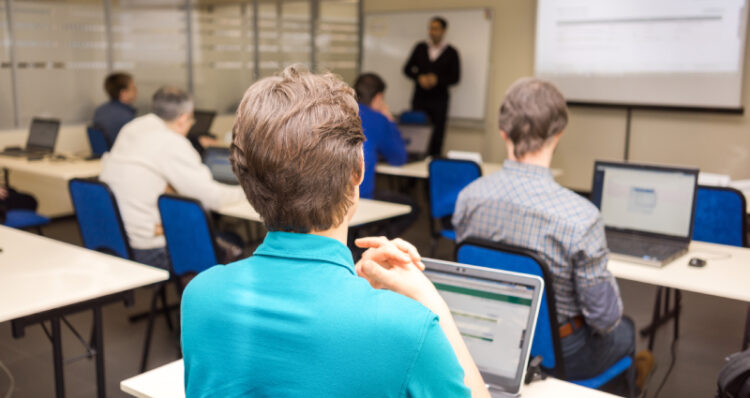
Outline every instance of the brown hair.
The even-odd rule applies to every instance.
[[[263,219],[267,229],[297,232],[323,231],[341,224],[353,202],[355,189],[361,177],[362,145],[364,138],[353,90],[336,76],[331,74],[315,75],[300,65],[292,65],[276,76],[263,79],[250,86],[239,105],[233,129],[233,140],[230,157],[233,169],[251,204]]]
[[[106,77],[104,84],[104,88],[109,97],[113,101],[119,100],[120,92],[128,88],[128,86],[132,80],[132,76],[129,74],[121,72],[117,72],[111,74]]]
[[[549,138],[563,131],[568,122],[568,117],[565,99],[556,86],[548,82],[533,78],[523,78],[516,81],[508,90],[499,111],[499,129],[505,132],[514,145],[514,155],[518,160],[528,153],[533,153],[539,150]]]

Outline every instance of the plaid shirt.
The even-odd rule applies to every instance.
[[[497,241],[534,250],[546,261],[552,274],[558,314],[558,320],[561,324],[578,315],[583,315],[588,325],[601,332],[606,332],[615,327],[622,313],[622,303],[616,281],[606,267],[608,256],[603,222],[597,208],[585,199],[555,182],[549,169],[544,167],[506,160],[501,171],[474,181],[460,193],[452,220],[455,227],[459,242],[469,237],[474,237]]]

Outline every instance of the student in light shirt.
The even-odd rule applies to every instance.
[[[153,96],[152,113],[137,118],[123,127],[111,151],[102,158],[101,180],[109,185],[115,196],[136,261],[163,268],[168,268],[168,261],[157,202],[158,197],[165,192],[172,192],[199,200],[206,209],[217,209],[224,205],[244,200],[244,195],[240,187],[223,184],[213,180],[210,170],[202,163],[199,155],[185,136],[193,123],[193,102],[189,94],[176,87],[162,87]]]
[[[189,283],[182,298],[182,345],[185,363],[186,397],[469,397],[489,397],[484,382],[462,339],[447,306],[421,269],[422,265],[416,249],[405,241],[382,238],[366,238],[356,241],[360,247],[369,248],[356,265],[346,244],[349,223],[356,210],[364,171],[362,129],[353,90],[333,75],[314,75],[298,66],[289,67],[278,75],[258,81],[248,89],[239,107],[233,130],[232,166],[252,205],[261,216],[269,232],[252,257],[204,271]]]

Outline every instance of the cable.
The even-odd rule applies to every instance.
[[[678,340],[674,339],[671,345],[671,361],[666,373],[653,398],[657,398],[659,395],[673,369],[676,362],[676,344]]]
[[[0,361],[0,369],[1,369],[7,374],[9,381],[9,388],[7,392],[4,396],[4,398],[9,398],[11,397],[14,390],[15,385],[15,381],[13,376],[9,369],[4,365],[2,361]]]
[[[689,253],[692,255],[698,257],[702,257],[706,260],[724,260],[732,258],[732,254],[731,253],[715,251],[705,250],[698,250]],[[714,255],[711,257],[703,256],[702,254]]]

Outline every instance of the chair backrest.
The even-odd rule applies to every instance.
[[[747,245],[746,224],[746,204],[744,195],[734,188],[709,186],[698,186],[695,217],[692,239],[702,241],[743,247]]]
[[[218,264],[217,250],[211,221],[198,200],[167,194],[159,196],[158,203],[165,238],[173,272],[178,276],[188,273],[198,273],[213,266]]]
[[[76,179],[69,180],[69,190],[84,246],[90,249],[110,253],[128,259],[132,259],[132,253],[115,198],[108,186],[102,182],[89,179]]]
[[[422,111],[414,110],[408,111],[402,113],[399,118],[399,122],[405,124],[427,125],[429,121],[426,113]]]
[[[93,155],[100,156],[107,152],[111,149],[111,144],[109,141],[109,139],[101,130],[94,127],[87,127],[87,133],[91,149]]]
[[[558,377],[564,378],[564,368],[561,360],[562,354],[558,329],[557,314],[552,276],[546,263],[533,251],[501,243],[470,237],[459,244],[456,249],[456,261],[460,263],[539,276],[544,280],[545,288],[543,293],[537,322],[531,349],[531,357],[541,355],[543,359],[542,365],[546,370],[550,371]]]
[[[482,175],[481,169],[479,165],[473,161],[442,158],[435,158],[429,164],[429,176],[430,208],[431,214],[433,218],[438,219],[453,214],[458,196],[461,190]]]

